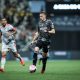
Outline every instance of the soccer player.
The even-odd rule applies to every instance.
[[[45,72],[47,59],[48,47],[50,43],[50,34],[55,34],[55,31],[53,23],[49,18],[48,20],[46,14],[43,10],[41,13],[40,11],[39,17],[40,15],[40,20],[38,24],[38,28],[37,32],[36,32],[32,42],[33,44],[37,39],[36,46],[34,49],[33,60],[33,65],[37,66],[36,65],[37,61],[37,56],[39,49],[42,49],[43,50],[42,57],[43,55],[42,61],[42,65],[43,63],[41,73],[44,73]]]
[[[0,29],[0,35],[2,43],[2,54],[1,63],[0,72],[4,72],[4,69],[6,61],[6,55],[7,51],[11,50],[12,51],[14,56],[20,60],[21,65],[23,65],[24,67],[25,64],[23,59],[22,59],[20,55],[17,51],[16,46],[15,40],[14,36],[15,38],[14,34],[16,33],[16,29],[10,24],[7,23],[7,19],[5,18],[1,18],[1,22],[0,20],[1,24]]]

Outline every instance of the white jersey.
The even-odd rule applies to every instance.
[[[7,23],[5,27],[2,27],[1,25],[0,30],[2,34],[2,43],[5,43],[6,44],[10,42],[14,42],[15,40],[14,39],[14,35],[8,36],[7,33],[8,32],[14,28],[12,25],[8,24]]]
[[[14,35],[12,35],[8,36],[6,33],[11,30],[15,28],[11,25],[10,24],[6,24],[5,28],[4,26],[3,28],[1,25],[0,30],[2,34],[2,53],[4,51],[8,51],[10,48],[13,52],[17,52],[16,46],[15,42]]]

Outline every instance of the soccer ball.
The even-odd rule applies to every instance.
[[[35,72],[37,68],[36,67],[35,65],[30,65],[29,68],[29,72],[31,73]]]

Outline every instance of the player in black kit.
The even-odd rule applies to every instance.
[[[40,19],[40,20],[38,24],[38,28],[37,32],[36,32],[32,42],[33,44],[37,39],[36,46],[34,49],[33,60],[33,65],[37,66],[36,65],[37,61],[37,56],[39,49],[42,49],[43,50],[42,57],[43,55],[42,61],[42,65],[43,63],[41,73],[44,73],[45,72],[47,59],[48,47],[50,43],[50,34],[55,34],[55,31],[53,23],[51,20],[46,18],[46,14],[43,10],[42,13],[41,11],[39,15]]]

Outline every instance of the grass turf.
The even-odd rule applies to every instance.
[[[12,61],[8,61],[5,67],[6,69],[4,73],[0,73],[0,80],[80,80],[80,60],[59,60],[61,61],[57,60],[55,61],[48,61],[47,65],[46,72],[43,74],[40,73],[41,67],[43,65],[38,65],[37,63],[37,71],[34,73],[29,73],[29,69],[28,71],[29,65],[31,64],[30,60],[28,63],[27,61],[25,66],[22,66],[18,63],[20,62]]]

